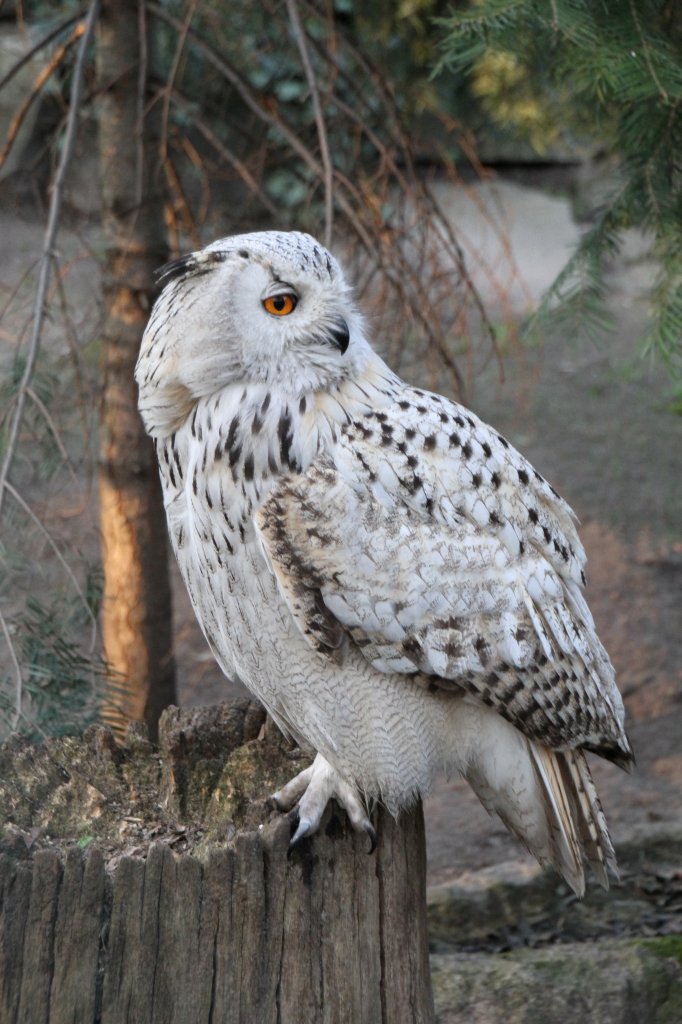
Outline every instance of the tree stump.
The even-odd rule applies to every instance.
[[[340,809],[328,809],[318,834],[289,851],[292,818],[273,811],[265,796],[302,766],[302,754],[288,747],[273,729],[262,730],[263,713],[249,701],[186,712],[171,709],[162,719],[159,751],[133,730],[119,747],[107,729],[90,730],[82,740],[60,739],[35,747],[13,738],[0,752],[0,812],[4,826],[0,857],[0,1021],[4,1024],[241,1024],[410,1024],[433,1021],[425,916],[425,847],[421,806],[396,822],[380,808],[373,815],[380,843],[370,855],[368,838],[354,833]]]

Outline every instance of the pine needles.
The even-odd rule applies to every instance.
[[[447,31],[442,64],[462,70],[478,68],[494,55],[509,54],[524,71],[526,82],[556,121],[596,138],[618,161],[618,180],[594,224],[537,311],[530,326],[537,328],[568,321],[589,331],[599,331],[608,326],[603,271],[627,228],[638,228],[650,241],[650,253],[660,268],[657,281],[650,294],[651,324],[644,350],[657,352],[676,376],[682,375],[682,11],[676,0],[608,0],[602,4],[584,0],[555,0],[550,4],[536,0],[479,0],[441,22]],[[494,104],[488,112],[495,117]]]

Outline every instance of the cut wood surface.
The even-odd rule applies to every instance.
[[[244,701],[214,709],[167,713],[161,728],[161,754],[140,736],[120,748],[105,731],[93,731],[84,741],[56,740],[37,748],[13,740],[0,755],[0,810],[5,827],[0,858],[0,1021],[4,1024],[224,1024],[327,1024],[408,1024],[433,1021],[425,916],[425,847],[421,806],[397,822],[379,808],[374,815],[380,843],[372,854],[367,836],[354,833],[340,810],[329,808],[318,834],[289,851],[292,820],[273,811],[264,798],[268,790],[248,798],[262,769],[261,790],[279,774],[290,775],[300,757],[271,730],[238,744],[258,728],[263,716],[254,705]],[[78,820],[78,794],[87,793],[90,821]],[[179,805],[192,806],[196,817],[185,823],[177,816]],[[14,758],[18,778],[7,784],[8,758]],[[224,735],[223,771],[218,763],[220,733]]]

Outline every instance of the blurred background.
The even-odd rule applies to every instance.
[[[638,767],[631,777],[602,762],[593,766],[617,843],[652,827],[680,823],[682,782],[682,362],[682,15],[677,2],[552,3],[320,0],[60,3],[4,1],[0,13],[0,734],[62,735],[104,720],[120,731],[131,720],[145,721],[153,735],[162,707],[216,702],[240,691],[222,677],[200,633],[167,547],[153,456],[137,416],[132,370],[154,293],[154,270],[167,260],[228,233],[273,227],[311,231],[349,267],[375,346],[405,378],[462,400],[506,435],[560,491],[579,515],[588,555],[588,599],[624,692]],[[431,880],[519,857],[519,848],[458,781],[443,781],[426,805]]]

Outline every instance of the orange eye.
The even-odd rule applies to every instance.
[[[270,314],[276,316],[286,316],[293,312],[297,305],[298,300],[296,295],[292,293],[285,293],[272,296],[265,299],[262,304],[265,310]]]

